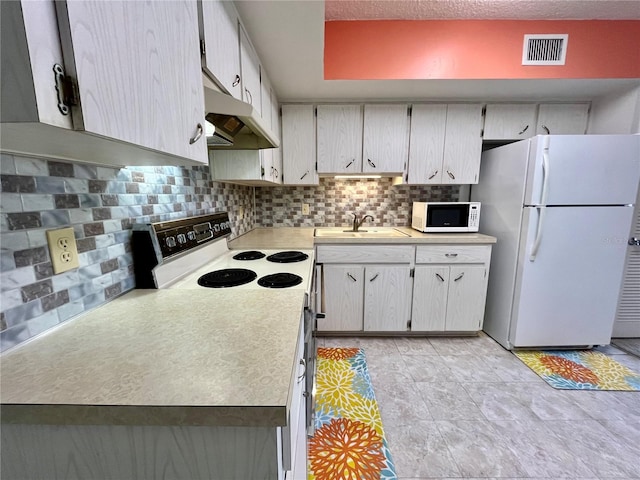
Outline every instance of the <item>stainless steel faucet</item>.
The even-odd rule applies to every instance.
[[[353,227],[352,232],[357,232],[364,221],[369,217],[372,221],[376,220],[370,215],[366,215],[359,219],[356,213],[351,213],[354,217],[353,222]]]

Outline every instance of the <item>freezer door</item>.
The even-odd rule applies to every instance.
[[[512,315],[509,337],[512,346],[519,347],[548,346],[574,346],[608,344],[610,340],[622,276],[627,237],[630,230],[633,208],[629,207],[547,207],[541,231],[538,222],[541,209],[525,207]],[[535,259],[531,260],[532,249],[539,234],[541,238]]]
[[[547,192],[546,205],[621,205],[634,204],[640,178],[640,135],[552,135],[535,137],[532,141],[524,205],[543,205],[543,191]],[[548,141],[548,154],[544,149]]]

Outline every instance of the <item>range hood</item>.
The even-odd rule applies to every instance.
[[[205,86],[204,90],[205,110],[205,118],[208,123],[206,130],[208,149],[227,149],[250,150],[276,148],[281,144],[276,136],[265,124],[259,113],[249,104],[241,101],[229,95],[211,89]],[[215,131],[211,127],[215,127]]]

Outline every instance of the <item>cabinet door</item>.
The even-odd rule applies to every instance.
[[[485,114],[485,120],[483,138],[485,140],[515,140],[528,138],[535,135],[535,128],[536,104],[487,104]]]
[[[415,266],[413,293],[411,331],[445,331],[445,321],[447,310],[447,301],[449,278],[449,266]]]
[[[234,97],[242,100],[238,21],[238,17],[233,2],[218,0],[206,0],[198,2],[201,11],[202,19],[200,35],[205,44],[205,51],[203,69],[218,82],[218,84]]]
[[[403,173],[408,156],[408,147],[409,127],[408,106],[404,104],[400,105],[364,105],[363,153],[363,164],[362,171],[369,173]]]
[[[261,96],[260,73],[260,61],[242,25],[239,26],[240,36],[240,55],[242,86],[242,100],[247,103],[251,104],[256,111],[261,114]]]
[[[580,103],[578,104],[540,104],[539,109],[538,118],[536,130],[536,134],[583,134],[586,132],[589,109],[590,105],[587,103]]]
[[[364,281],[364,267],[355,265],[348,266],[338,265],[325,265],[323,267],[323,298],[325,318],[318,320],[318,330],[325,331],[363,331],[363,303]]]
[[[442,184],[473,184],[478,182],[478,177],[482,145],[481,129],[482,123],[482,105],[476,104],[467,104],[453,105],[449,104],[447,110],[447,117],[444,156],[442,180]]]
[[[486,289],[486,271],[484,266],[477,265],[450,266],[449,288],[445,330],[450,331],[477,331],[481,329],[484,312]]]
[[[213,180],[218,181],[257,180],[265,180],[262,159],[262,151],[258,150],[212,150],[210,153],[210,169]]]
[[[432,105],[413,105],[412,109],[409,148],[408,173],[407,184],[442,184],[442,164],[444,155],[445,129],[447,110],[447,104],[434,104]]]
[[[280,114],[280,106],[274,90],[272,88],[272,129],[275,134],[280,140],[282,142],[281,123]],[[274,169],[273,178],[274,183],[282,184],[282,174],[283,170],[282,163],[282,144],[280,147],[272,149],[272,161]]]
[[[317,157],[319,173],[357,173],[362,171],[362,134],[363,122],[362,109],[360,105],[319,105],[317,109]]]
[[[364,331],[406,331],[410,317],[411,289],[412,282],[409,266],[367,266],[365,272]]]
[[[100,136],[111,138],[203,162],[207,162],[206,141],[202,131],[204,124],[204,99],[199,42],[197,6],[194,1],[152,2],[83,2],[69,1],[56,3],[61,42],[63,49],[67,74],[77,78],[80,103],[72,111],[75,128]]]
[[[283,179],[283,183],[290,184],[318,184],[318,178],[315,166],[315,134],[313,105],[282,105],[282,133]]]

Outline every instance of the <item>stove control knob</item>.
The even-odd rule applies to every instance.
[[[214,223],[213,228],[216,233],[219,232],[220,232],[221,228],[220,230],[220,226],[219,224],[215,224]]]
[[[177,237],[178,244],[183,244],[187,243],[187,240],[185,234],[178,234]]]
[[[167,237],[166,238],[166,245],[170,248],[172,248],[176,246],[176,241],[175,237],[171,236]]]
[[[189,231],[187,234],[187,238],[192,241],[195,240],[196,240],[196,233],[193,231]]]

